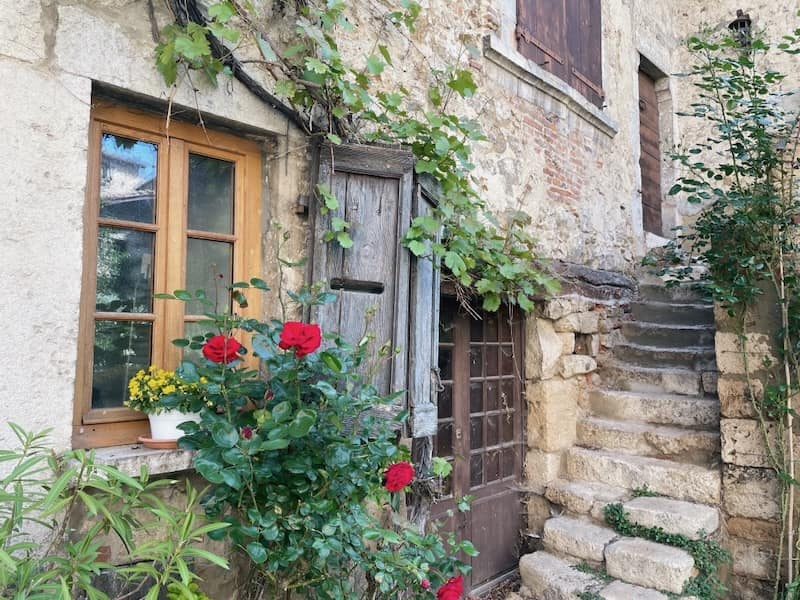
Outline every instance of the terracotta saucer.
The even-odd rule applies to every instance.
[[[150,438],[151,437],[140,436],[137,441],[145,446],[145,447],[153,449],[177,449],[177,440],[162,440]]]

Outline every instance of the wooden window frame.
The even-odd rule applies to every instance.
[[[91,409],[91,398],[95,322],[98,316],[126,321],[127,315],[97,313],[95,309],[98,230],[108,220],[99,217],[99,205],[102,134],[109,133],[156,144],[158,148],[154,225],[112,220],[136,230],[155,232],[153,289],[156,294],[184,288],[186,272],[186,243],[191,231],[187,229],[188,183],[188,158],[191,153],[235,162],[233,235],[201,233],[204,239],[224,239],[234,244],[232,281],[242,281],[261,274],[262,150],[256,142],[174,120],[168,124],[164,117],[145,113],[109,102],[102,101],[93,103],[90,123],[86,199],[84,213],[84,256],[80,310],[72,442],[74,448],[104,447],[131,443],[149,431],[146,415],[126,408]],[[134,320],[149,320],[153,322],[151,338],[151,363],[170,369],[178,366],[182,350],[171,343],[171,339],[183,337],[184,323],[198,319],[185,314],[183,302],[154,299],[151,313],[136,314]],[[238,312],[245,316],[260,317],[260,296],[253,295],[247,308]]]

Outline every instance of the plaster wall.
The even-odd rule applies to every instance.
[[[78,317],[83,265],[83,226],[90,114],[93,82],[113,86],[162,103],[164,108],[171,94],[153,67],[153,40],[146,2],[134,0],[100,0],[69,2],[0,0],[0,73],[8,83],[0,97],[0,158],[5,176],[0,178],[0,195],[5,216],[0,227],[0,274],[9,291],[1,309],[5,339],[0,357],[5,374],[0,380],[0,414],[29,430],[53,429],[51,438],[56,448],[68,449],[70,442],[77,354]],[[199,106],[206,118],[246,127],[257,133],[264,146],[264,278],[275,281],[273,218],[293,235],[286,252],[298,257],[305,243],[305,221],[294,213],[294,203],[305,188],[306,142],[288,122],[231,79],[215,89],[200,82],[197,96],[186,83],[172,96],[174,117],[192,117]],[[9,429],[0,426],[0,448],[14,447]],[[156,28],[169,22],[161,3],[156,2]]]

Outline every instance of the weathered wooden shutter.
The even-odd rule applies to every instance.
[[[413,191],[413,156],[406,151],[361,145],[324,146],[320,150],[318,182],[329,185],[340,206],[323,216],[314,210],[313,240],[311,273],[314,281],[327,280],[330,291],[338,296],[337,302],[313,309],[311,317],[325,331],[338,331],[349,341],[355,343],[367,332],[374,334],[373,355],[385,341],[403,351],[376,372],[374,382],[381,393],[406,389],[407,371],[410,253],[400,245],[400,238],[409,226]],[[325,243],[323,237],[335,217],[349,222],[353,247],[345,249],[335,242]],[[373,308],[375,313],[366,330],[365,315]],[[393,408],[398,411],[405,408],[405,400],[401,398]]]
[[[439,307],[440,295],[440,272],[431,260],[424,258],[412,258],[409,364],[408,396],[411,412],[410,423],[411,435],[415,438],[435,436],[437,427],[437,395],[439,390],[438,357]],[[436,192],[434,184],[426,178],[422,178],[417,182],[412,208],[414,217],[430,214],[436,202]]]
[[[567,26],[567,50],[569,69],[569,76],[566,81],[594,104],[602,108],[604,96],[602,85],[602,33],[601,0],[565,0],[565,15]]]
[[[568,56],[566,44],[567,38],[567,30],[564,0],[517,0],[517,23],[516,32],[519,53],[565,81],[569,82]],[[574,0],[567,0],[568,4]]]

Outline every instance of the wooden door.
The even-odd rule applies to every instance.
[[[640,144],[640,154],[641,186],[644,230],[660,236],[663,235],[661,207],[662,198],[661,191],[661,163],[659,147],[660,138],[659,129],[659,114],[654,79],[643,71],[639,71]]]
[[[493,314],[483,314],[481,320],[472,318],[459,308],[455,300],[443,299],[440,312],[439,361],[441,384],[438,399],[438,428],[435,444],[435,453],[451,462],[454,470],[445,487],[446,499],[434,506],[433,519],[445,518],[448,510],[454,510],[458,499],[467,495],[475,497],[468,513],[457,513],[447,521],[447,528],[456,530],[459,537],[470,539],[481,554],[471,560],[473,569],[467,581],[472,589],[517,567],[522,508],[519,493],[514,487],[521,479],[523,439],[521,320],[510,320],[507,309]]]
[[[338,331],[348,342],[357,343],[364,335],[373,334],[372,356],[375,361],[380,346],[387,343],[392,347],[407,350],[409,343],[409,294],[411,273],[409,252],[400,246],[400,239],[409,226],[413,194],[413,155],[405,151],[371,146],[342,145],[323,148],[320,154],[318,181],[330,187],[339,205],[325,214],[314,212],[314,220],[311,277],[314,282],[326,281],[330,291],[338,296],[336,302],[313,308],[311,318],[320,325],[324,332]],[[407,352],[400,352],[390,361],[382,360],[382,366],[373,374],[373,382],[381,394],[407,389]],[[352,246],[346,249],[334,241],[323,241],[335,218],[348,222]],[[396,413],[405,408],[405,398],[400,398],[392,408]]]

